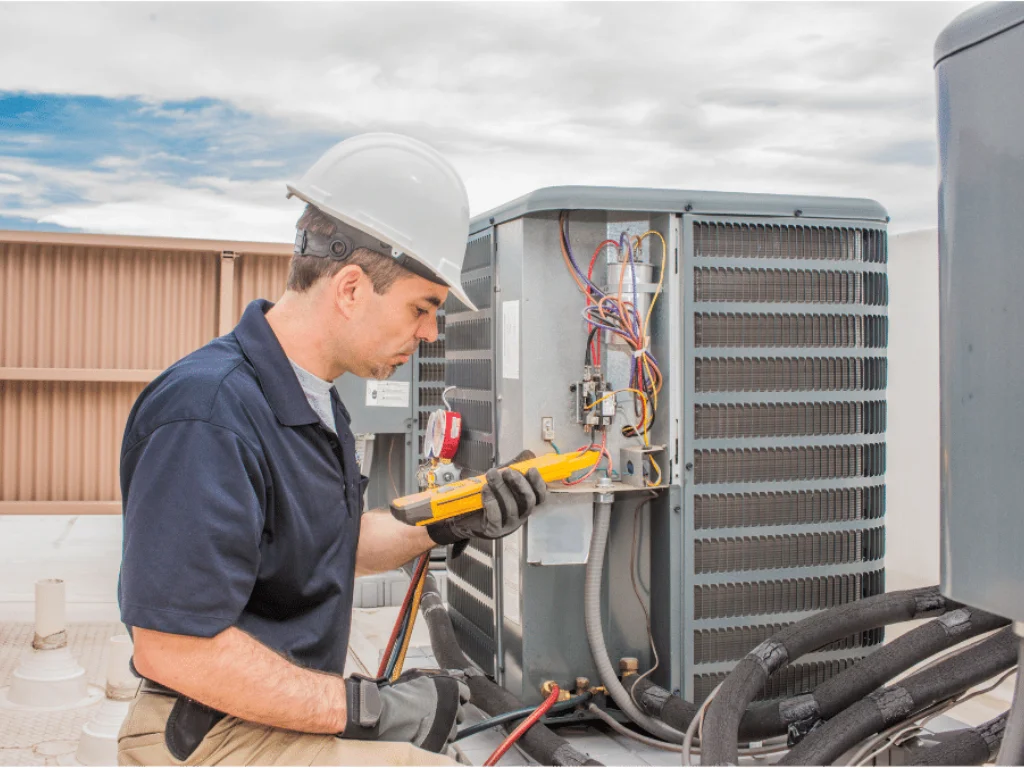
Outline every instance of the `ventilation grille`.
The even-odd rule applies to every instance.
[[[448,323],[446,334],[446,341],[447,349],[451,351],[475,351],[488,350],[492,347],[491,324],[490,316],[461,321],[453,320]]]
[[[704,222],[694,224],[694,249],[697,256],[704,257],[766,258],[847,261],[883,264],[887,261],[885,232],[880,230],[839,227],[814,227],[794,225],[771,225]]]
[[[468,243],[462,267],[463,272],[484,267],[489,266],[491,262],[491,236],[489,233]]]
[[[459,446],[454,461],[457,465],[481,474],[490,469],[492,465],[493,450],[491,443],[470,439],[464,436],[460,439]]]
[[[449,385],[463,388],[485,390],[490,390],[492,385],[492,367],[490,359],[468,359],[464,360],[446,360],[447,372],[442,370],[440,381],[445,381]]]
[[[456,582],[449,581],[448,601],[451,608],[457,611],[471,623],[482,631],[487,628],[489,634],[490,628],[494,626],[494,614],[493,607],[482,602]]]
[[[462,416],[462,429],[490,433],[493,429],[493,416],[490,403],[481,401],[458,398],[449,398],[453,410],[459,412]]]
[[[694,542],[695,573],[733,572],[753,570],[764,570],[873,561],[884,556],[884,527],[866,530],[743,537],[719,539],[699,539]]]
[[[490,633],[485,633],[456,611],[452,611],[451,615],[454,631],[458,644],[462,651],[488,675],[494,676],[494,663],[495,645]]]
[[[694,456],[695,462],[694,477],[697,484],[815,480],[833,478],[876,477],[885,473],[885,443],[866,445],[713,450],[696,451]]]
[[[872,358],[698,358],[695,362],[695,389],[700,392],[721,392],[734,391],[747,392],[876,390],[885,389],[887,382],[887,360],[882,357]]]
[[[432,342],[421,342],[417,351],[421,358],[435,358],[444,359],[445,355],[445,343],[444,339],[440,338]]]
[[[853,402],[772,404],[699,405],[695,407],[695,437],[702,439],[727,438],[868,434],[882,434],[886,427],[886,403],[882,401],[870,402]]]
[[[445,362],[421,362],[419,365],[419,381],[425,383],[444,382],[445,378]]]
[[[710,529],[767,525],[808,524],[867,519],[878,519],[884,516],[885,502],[885,486],[831,490],[714,495],[697,495],[694,499],[694,520],[696,529]]]
[[[860,304],[872,306],[887,305],[887,279],[884,273],[868,273],[813,270],[770,270],[719,268],[699,268],[694,270],[694,299],[700,302],[814,303],[827,304]]]
[[[420,406],[433,408],[443,406],[442,395],[444,386],[421,386],[420,391]]]
[[[695,344],[699,347],[795,347],[879,348],[887,345],[887,320],[886,316],[743,313],[739,314],[728,313],[716,314],[695,314]]]
[[[478,309],[483,310],[491,307],[491,302],[493,294],[492,279],[490,274],[463,281],[462,284],[464,290],[469,298]]]
[[[790,623],[750,626],[722,629],[703,630],[694,633],[694,663],[714,663],[741,660],[750,650],[792,624]],[[880,628],[857,633],[822,647],[819,651],[834,651],[847,650],[879,645],[884,637],[884,630]]]
[[[772,675],[754,700],[759,701],[790,697],[809,692],[825,681],[854,665],[860,659],[840,659],[813,663],[795,664],[787,666]],[[694,687],[695,703],[702,703],[725,678],[726,673],[694,675]]]
[[[702,585],[694,588],[694,619],[710,619],[822,610],[831,608],[883,593],[885,589],[884,569],[863,573],[754,582]]]

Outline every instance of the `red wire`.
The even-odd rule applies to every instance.
[[[484,762],[483,766],[494,766],[523,734],[539,721],[551,708],[557,702],[560,692],[558,685],[553,685],[548,697],[520,725],[516,727],[492,755]]]
[[[429,558],[429,550],[421,556],[410,582],[408,589],[378,670],[377,677],[383,678],[387,669],[387,665],[402,627],[418,583]]]
[[[609,245],[619,248],[619,244],[616,240],[607,239],[598,245],[593,254],[588,268],[587,279],[592,282],[593,271],[598,256],[603,248]],[[601,333],[595,334],[595,340],[592,346],[591,355],[595,366],[600,366],[600,341]],[[585,295],[586,299],[586,305],[589,306],[592,304],[589,289]]]

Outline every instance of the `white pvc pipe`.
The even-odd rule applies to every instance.
[[[106,698],[122,701],[134,698],[139,682],[131,672],[129,665],[133,650],[133,646],[130,636],[126,634],[111,636],[108,642],[106,674]]]
[[[32,646],[38,650],[50,650],[65,647],[67,643],[66,626],[65,582],[59,579],[45,579],[35,582],[35,637]]]

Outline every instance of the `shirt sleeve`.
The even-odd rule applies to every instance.
[[[260,545],[264,526],[266,486],[257,451],[231,430],[203,421],[181,421],[163,425],[125,454],[121,465],[125,481],[123,554],[119,584],[119,598],[122,620],[127,625],[176,634],[211,637],[235,624],[250,598],[260,565]]]
[[[365,493],[370,481],[368,477],[360,474],[358,493],[359,497],[360,513],[361,514],[367,511],[365,501]]]

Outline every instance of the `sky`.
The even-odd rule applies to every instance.
[[[943,27],[973,3],[712,3],[708,2],[602,3],[0,3],[0,228],[290,242],[302,203],[285,199],[285,183],[300,176],[328,146],[365,131],[399,131],[432,144],[453,162],[466,182],[474,215],[544,186],[573,184],[867,197],[889,209],[892,234],[936,226],[937,180],[933,44]]]

